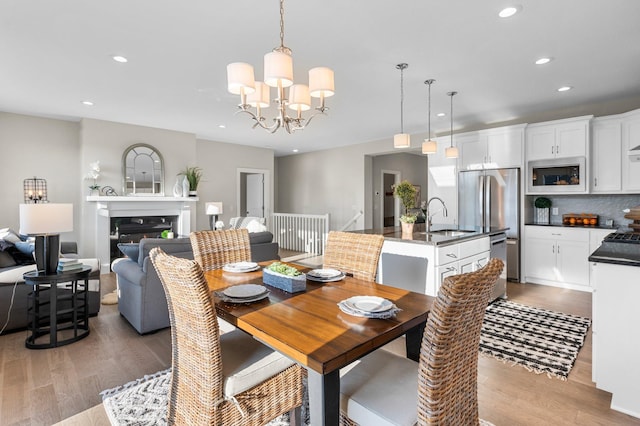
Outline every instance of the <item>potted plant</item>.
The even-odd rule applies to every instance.
[[[177,175],[181,175],[185,176],[189,186],[189,196],[197,196],[197,188],[202,177],[202,168],[195,166],[191,167],[187,167],[181,172]]]
[[[539,197],[534,200],[534,205],[536,209],[536,217],[535,222],[539,224],[550,224],[550,219],[549,210],[552,204],[551,200],[545,197]]]
[[[404,213],[400,218],[403,234],[409,235],[413,233],[413,227],[418,215],[409,213],[409,209],[415,207],[415,199],[417,191],[414,185],[406,180],[404,180],[393,186],[393,192],[395,197],[400,199],[404,208]]]

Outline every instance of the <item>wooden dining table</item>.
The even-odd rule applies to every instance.
[[[215,293],[233,285],[253,283],[262,284],[262,270],[244,273],[233,273],[217,269],[205,273],[218,316],[261,341],[307,368],[311,425],[338,425],[340,409],[340,369],[401,336],[406,335],[407,357],[418,362],[421,341],[427,317],[434,299],[430,296],[347,276],[343,280],[321,284],[307,279],[305,292],[289,293],[274,287],[266,286],[270,291],[269,297],[257,302],[240,304],[224,302]],[[392,319],[373,319],[354,316],[342,312],[338,306],[338,302],[354,296],[377,296],[390,300],[401,310]],[[310,270],[304,266],[288,263],[303,272]],[[273,262],[260,262],[262,268]]]

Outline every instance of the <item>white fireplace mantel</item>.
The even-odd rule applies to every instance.
[[[150,196],[88,196],[86,201],[96,203],[95,228],[95,250],[101,262],[101,273],[108,273],[110,269],[110,218],[115,217],[148,216],[178,216],[177,230],[179,235],[189,235],[191,231],[191,221],[192,207],[199,197],[172,197]]]

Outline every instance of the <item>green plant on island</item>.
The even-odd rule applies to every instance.
[[[534,206],[537,208],[550,208],[552,204],[551,200],[545,197],[539,197],[535,199]]]
[[[191,167],[187,167],[182,171],[177,176],[184,175],[189,183],[189,191],[196,191],[203,174],[201,168],[196,166]]]
[[[297,276],[302,274],[295,268],[287,265],[280,262],[275,262],[266,267],[271,271],[276,272],[280,274],[293,277]]]
[[[410,214],[408,210],[415,207],[415,199],[417,192],[416,187],[407,180],[404,180],[397,184],[393,186],[393,193],[396,198],[399,198],[403,205],[405,212],[405,214],[401,216],[400,221],[406,223],[415,223],[417,218],[417,214]]]

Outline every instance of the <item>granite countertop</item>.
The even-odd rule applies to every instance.
[[[603,242],[598,249],[597,249],[589,256],[588,260],[592,262],[598,262],[640,267],[640,244],[625,243],[617,242]]]
[[[424,227],[418,227],[414,226],[414,232],[411,238],[403,238],[402,234],[401,227],[397,226],[393,227],[388,227],[381,229],[371,229],[356,231],[351,231],[357,233],[383,235],[385,239],[410,243],[444,246],[478,238],[492,235],[506,231],[509,228],[492,228],[488,231],[484,231],[480,228],[466,230],[462,235],[443,235],[437,231],[450,230],[458,231],[450,225],[433,225],[431,229],[432,233],[425,233]]]

